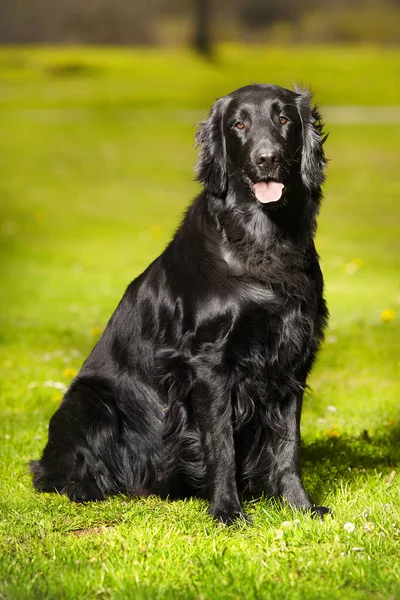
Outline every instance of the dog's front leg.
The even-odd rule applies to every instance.
[[[192,406],[201,435],[206,466],[206,488],[210,503],[209,513],[219,522],[231,523],[240,517],[248,520],[243,511],[239,499],[236,480],[236,465],[232,423],[231,418],[232,407],[229,392],[225,389],[224,382],[216,377],[214,372],[197,381],[191,395]]]
[[[297,395],[294,395],[287,400],[284,413],[286,428],[286,433],[278,436],[277,433],[274,445],[274,455],[275,463],[274,468],[275,478],[279,496],[283,497],[289,504],[298,509],[310,509],[313,514],[322,516],[330,510],[322,506],[313,506],[303,486],[300,471],[300,420],[302,400],[302,393]]]

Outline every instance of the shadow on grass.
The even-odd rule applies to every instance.
[[[306,486],[314,500],[321,499],[329,488],[336,487],[338,483],[352,483],[359,479],[361,473],[380,472],[387,474],[400,463],[400,422],[387,427],[387,431],[380,431],[371,437],[366,430],[359,437],[342,436],[336,439],[319,439],[311,443],[305,444],[302,449],[302,459],[304,475],[309,476]]]

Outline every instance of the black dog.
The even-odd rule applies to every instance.
[[[154,494],[173,497],[201,496],[210,499],[210,512],[218,521],[229,522],[244,516],[238,494],[281,496],[294,507],[322,514],[329,509],[313,506],[301,483],[299,459],[301,406],[306,380],[323,335],[328,313],[322,296],[323,281],[313,240],[325,165],[320,114],[310,106],[310,93],[297,93],[272,85],[252,85],[240,89],[217,101],[196,135],[200,150],[197,173],[205,188],[190,207],[178,231],[164,252],[130,285],[103,334],[51,420],[48,443],[40,461],[31,461],[35,489],[48,492],[56,490],[77,502],[97,500],[120,493],[132,496]]]

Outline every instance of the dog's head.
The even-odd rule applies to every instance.
[[[292,91],[273,85],[251,85],[239,89],[213,104],[208,120],[200,124],[196,137],[200,150],[197,166],[198,179],[203,182],[208,191],[218,196],[226,195],[230,181],[238,189],[243,189],[249,198],[267,204],[278,202],[292,185],[299,181],[310,192],[318,191],[324,179],[325,158],[323,150],[322,125],[317,108],[312,106],[310,92]]]

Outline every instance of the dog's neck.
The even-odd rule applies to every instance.
[[[262,281],[270,278],[271,273],[277,273],[281,278],[285,278],[285,273],[290,262],[294,270],[303,271],[306,266],[310,252],[314,245],[313,239],[315,232],[319,198],[310,198],[300,206],[296,204],[295,199],[288,194],[283,205],[270,210],[256,201],[238,196],[237,192],[229,190],[225,198],[206,195],[207,208],[215,228],[215,234],[219,240],[217,245],[221,250],[221,257],[233,275],[253,278]],[[299,197],[304,199],[304,191]]]
[[[217,225],[217,229],[224,232],[227,240],[234,245],[260,245],[264,250],[268,247],[281,243],[304,247],[308,241],[312,242],[316,229],[316,217],[318,213],[321,193],[319,189],[312,195],[300,189],[301,183],[286,192],[286,196],[277,204],[262,204],[250,195],[249,191],[245,189],[238,189],[236,181],[234,185],[228,185],[228,190],[225,197],[208,196],[208,204],[209,210]]]

